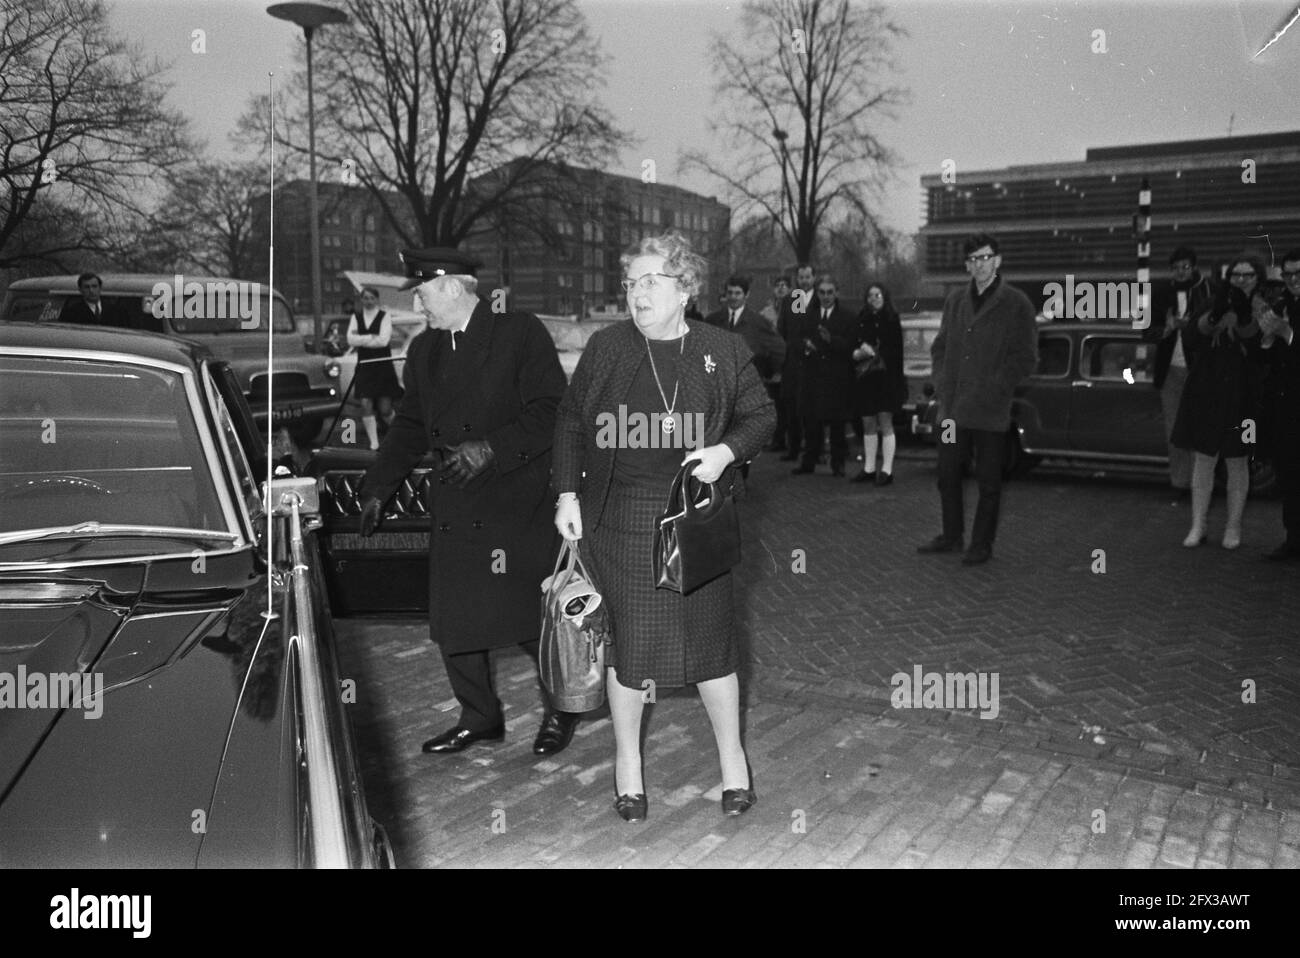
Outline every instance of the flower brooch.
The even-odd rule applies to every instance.
[[[712,354],[705,354],[704,359],[704,367],[707,374],[713,374],[716,369],[716,364],[711,355]]]

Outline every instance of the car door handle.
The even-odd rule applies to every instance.
[[[1093,381],[1083,380],[1076,380],[1072,382],[1072,387],[1078,387],[1091,388],[1093,384]]]

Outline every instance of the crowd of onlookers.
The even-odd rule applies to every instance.
[[[1282,255],[1280,282],[1257,253],[1245,252],[1212,273],[1199,270],[1195,250],[1179,246],[1170,257],[1172,277],[1155,285],[1149,338],[1155,345],[1154,384],[1160,391],[1169,446],[1170,481],[1180,499],[1190,500],[1192,517],[1184,545],[1193,548],[1208,539],[1206,520],[1220,459],[1226,473],[1227,514],[1221,542],[1228,550],[1240,547],[1252,453],[1273,463],[1282,495],[1286,541],[1268,556],[1277,560],[1300,559],[1300,344],[1292,342],[1300,317],[1300,249]],[[840,305],[835,279],[801,263],[795,274],[774,277],[770,301],[758,310],[749,304],[750,279],[735,275],[727,280],[724,306],[704,320],[744,335],[778,411],[778,427],[769,450],[783,452],[795,475],[811,474],[822,460],[827,429],[831,474],[843,477],[848,457],[845,422],[852,422],[863,443],[863,467],[850,482],[891,483],[897,441],[894,424],[906,395],[901,324],[887,289],[877,282],[868,286],[864,307],[855,315]],[[1020,294],[1002,293],[997,240],[981,233],[967,240],[966,261],[972,284],[948,297],[935,353],[934,376],[940,402],[958,430],[950,449],[939,448],[946,530],[923,551],[948,551],[961,547],[959,476],[974,449],[984,518],[976,517],[974,562],[986,560],[995,530],[999,479],[991,473],[1004,456],[1005,410],[1016,382],[1032,371],[1034,355]],[[957,358],[950,345],[955,335],[978,348],[994,338],[1005,346],[997,364],[963,370],[972,346],[963,345]],[[992,387],[986,396],[972,380],[986,380]],[[945,389],[944,357],[951,375]]]

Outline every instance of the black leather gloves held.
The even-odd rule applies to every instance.
[[[382,503],[376,497],[368,497],[363,501],[360,518],[360,535],[367,538],[373,535],[381,521],[381,515]]]
[[[468,440],[460,445],[448,447],[448,454],[444,462],[442,476],[455,483],[462,488],[486,470],[493,461],[494,453],[488,441],[484,440]]]

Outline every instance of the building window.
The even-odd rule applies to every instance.
[[[372,232],[376,230],[376,219],[374,214],[367,214],[365,218],[365,230]]]
[[[372,253],[376,251],[375,236],[366,236],[364,239],[364,251],[368,253]]]

